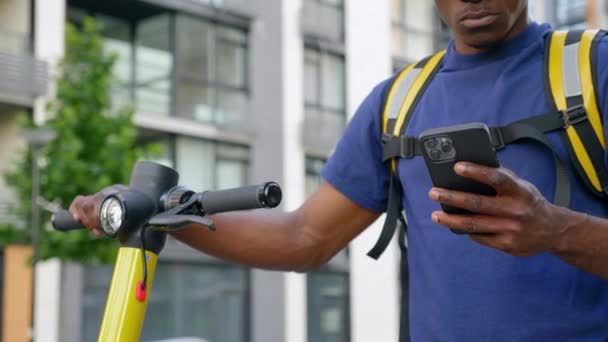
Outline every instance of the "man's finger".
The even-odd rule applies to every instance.
[[[454,169],[456,173],[464,177],[489,185],[495,189],[499,194],[504,193],[511,193],[518,188],[517,179],[513,173],[503,168],[497,168],[464,162],[460,162],[455,165]]]
[[[449,190],[436,188],[433,188],[429,193],[429,197],[433,200],[450,206],[467,210],[476,213],[499,216],[504,216],[505,209],[509,207],[508,199],[491,196],[485,196],[477,194]]]
[[[528,251],[523,250],[515,245],[512,238],[507,234],[486,235],[480,234],[475,234],[473,235],[469,235],[470,239],[478,243],[501,251],[514,256],[521,257],[527,257],[535,255],[536,253]]]
[[[464,215],[448,214],[442,211],[437,211],[432,214],[433,221],[448,228],[471,234],[493,234],[517,231],[511,220],[506,219],[493,216],[477,215]]]

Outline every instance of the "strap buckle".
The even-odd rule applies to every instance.
[[[494,147],[496,151],[503,149],[505,146],[505,142],[504,137],[502,131],[500,127],[496,127],[491,129],[491,136]]]
[[[382,136],[382,144],[385,145],[393,138],[393,135],[389,133],[384,133]]]
[[[401,153],[401,157],[403,158],[410,159],[414,157],[416,153],[415,145],[418,141],[419,140],[415,138],[410,136],[402,136],[401,139],[401,148],[400,146]]]
[[[586,110],[583,105],[578,105],[566,109],[561,111],[564,124],[564,127],[567,128],[574,125],[582,122],[588,119]]]

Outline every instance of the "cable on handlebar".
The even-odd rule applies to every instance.
[[[143,282],[141,290],[146,290],[147,284],[148,273],[147,268],[147,264],[145,238],[147,225],[144,225],[141,230],[140,234],[141,242],[142,257],[143,277]]]

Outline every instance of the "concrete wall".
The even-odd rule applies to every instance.
[[[27,34],[30,30],[30,0],[0,0],[0,37],[2,37],[2,30],[7,30],[14,33],[20,33]]]
[[[63,55],[65,47],[65,40],[64,35],[66,15],[66,5],[65,0],[35,0],[35,23],[34,27],[35,31],[34,53],[36,58],[49,63],[49,74],[50,84],[47,99],[42,98],[37,100],[34,106],[34,118],[36,122],[41,123],[48,117],[45,106],[48,98],[52,98],[55,92],[53,79],[55,78],[57,64]]]
[[[36,279],[45,280],[36,282],[35,288],[34,337],[36,341],[59,342],[60,319],[61,281],[61,263],[55,259],[36,265]],[[65,5],[65,0],[35,0],[35,28],[34,54],[38,59],[49,63],[50,80],[53,80],[57,63],[63,55],[64,51]],[[34,103],[34,119],[37,123],[41,123],[49,116],[45,108],[48,98],[41,98]],[[52,97],[54,93],[53,82],[50,82],[49,93],[48,97]]]
[[[256,182],[272,180],[277,182],[287,189],[283,166],[285,165],[285,147],[283,143],[283,106],[284,102],[283,65],[284,38],[282,30],[283,24],[283,11],[288,1],[261,0],[251,9],[254,19],[251,29],[250,42],[250,63],[249,68],[250,76],[252,113],[255,117],[255,139],[252,147],[251,162],[251,181]],[[282,342],[286,340],[286,325],[288,321],[285,310],[285,277],[284,273],[259,270],[252,270],[251,275],[251,341],[256,342]],[[287,195],[290,191],[284,191]]]
[[[399,328],[398,254],[395,242],[390,246],[379,261],[372,260],[366,254],[378,238],[383,220],[382,218],[363,233],[351,245],[350,264],[351,288],[351,333],[353,342],[384,341],[397,341]],[[376,84],[389,77],[391,70],[389,25],[390,21],[388,4],[380,7],[376,1],[351,1],[346,8],[346,20],[348,24],[346,34],[347,75],[348,79],[347,102],[347,112],[352,114]],[[425,11],[432,13],[431,2],[425,2]]]
[[[296,209],[305,199],[305,156],[301,138],[302,132],[304,115],[303,106],[304,102],[303,91],[303,44],[301,27],[300,23],[303,4],[303,0],[283,0],[282,23],[283,38],[282,57],[284,62],[282,70],[283,103],[280,110],[284,119],[282,128],[283,160],[284,187],[287,189],[284,204],[286,210]],[[307,305],[306,274],[291,273],[285,275],[286,328],[287,334],[286,342],[302,342],[307,341]]]

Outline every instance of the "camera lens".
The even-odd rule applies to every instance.
[[[437,160],[441,159],[442,154],[440,150],[436,149],[432,149],[429,154],[432,160]]]
[[[451,142],[449,141],[445,141],[441,143],[441,149],[444,153],[448,153],[452,151],[453,147]]]
[[[436,139],[429,139],[425,141],[425,144],[428,149],[432,149],[436,148],[438,143]]]

